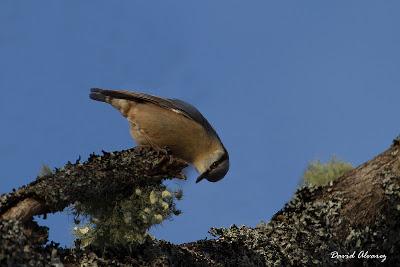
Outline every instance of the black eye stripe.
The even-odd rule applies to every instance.
[[[228,158],[228,154],[226,153],[224,153],[220,158],[211,165],[211,168],[215,168],[216,167],[222,162]]]

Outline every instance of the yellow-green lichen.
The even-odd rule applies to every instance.
[[[80,239],[83,246],[92,245],[97,247],[114,246],[127,246],[132,247],[143,243],[149,238],[148,231],[153,225],[162,223],[165,219],[169,218],[174,214],[179,214],[179,210],[176,209],[173,196],[174,194],[167,190],[163,184],[135,188],[129,198],[121,199],[116,198],[112,199],[104,199],[104,201],[90,201],[83,203],[77,203],[75,207],[78,215],[89,218],[89,224],[77,226],[74,232],[77,238]]]
[[[303,184],[308,185],[325,185],[332,181],[336,179],[345,173],[353,169],[352,165],[348,163],[338,159],[336,157],[332,157],[328,162],[324,163],[318,161],[314,161],[308,164],[307,168],[303,175],[302,180]]]

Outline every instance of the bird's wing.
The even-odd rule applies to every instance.
[[[105,98],[108,97],[119,99],[123,99],[132,101],[137,102],[147,102],[152,103],[163,108],[167,109],[182,115],[202,125],[209,131],[213,133],[218,136],[214,129],[206,119],[195,107],[190,104],[178,99],[173,99],[163,98],[143,93],[129,91],[123,90],[108,90],[96,88],[92,88],[91,91],[90,97],[95,100],[105,102]]]

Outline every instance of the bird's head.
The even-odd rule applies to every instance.
[[[200,182],[201,180],[205,179],[211,182],[216,182],[220,180],[225,176],[229,169],[229,156],[228,154],[225,150],[224,153],[220,155],[217,159],[211,162],[211,163],[205,171],[201,173],[201,175],[197,178],[196,183]]]

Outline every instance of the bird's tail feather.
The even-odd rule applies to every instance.
[[[94,100],[104,102],[110,104],[121,112],[123,116],[127,117],[128,112],[130,108],[133,104],[135,102],[130,102],[131,98],[133,99],[131,100],[136,100],[132,97],[130,95],[123,91],[107,90],[96,88],[92,88],[89,97]]]
[[[138,94],[134,92],[130,92],[121,90],[109,90],[97,88],[91,88],[90,98],[94,100],[99,101],[110,103],[111,99],[121,99],[140,102],[144,101],[140,97],[141,94]]]
[[[109,98],[100,91],[102,89],[97,89],[93,88],[92,90],[91,88],[91,94],[90,92],[89,97],[93,100],[103,102],[109,103]]]

